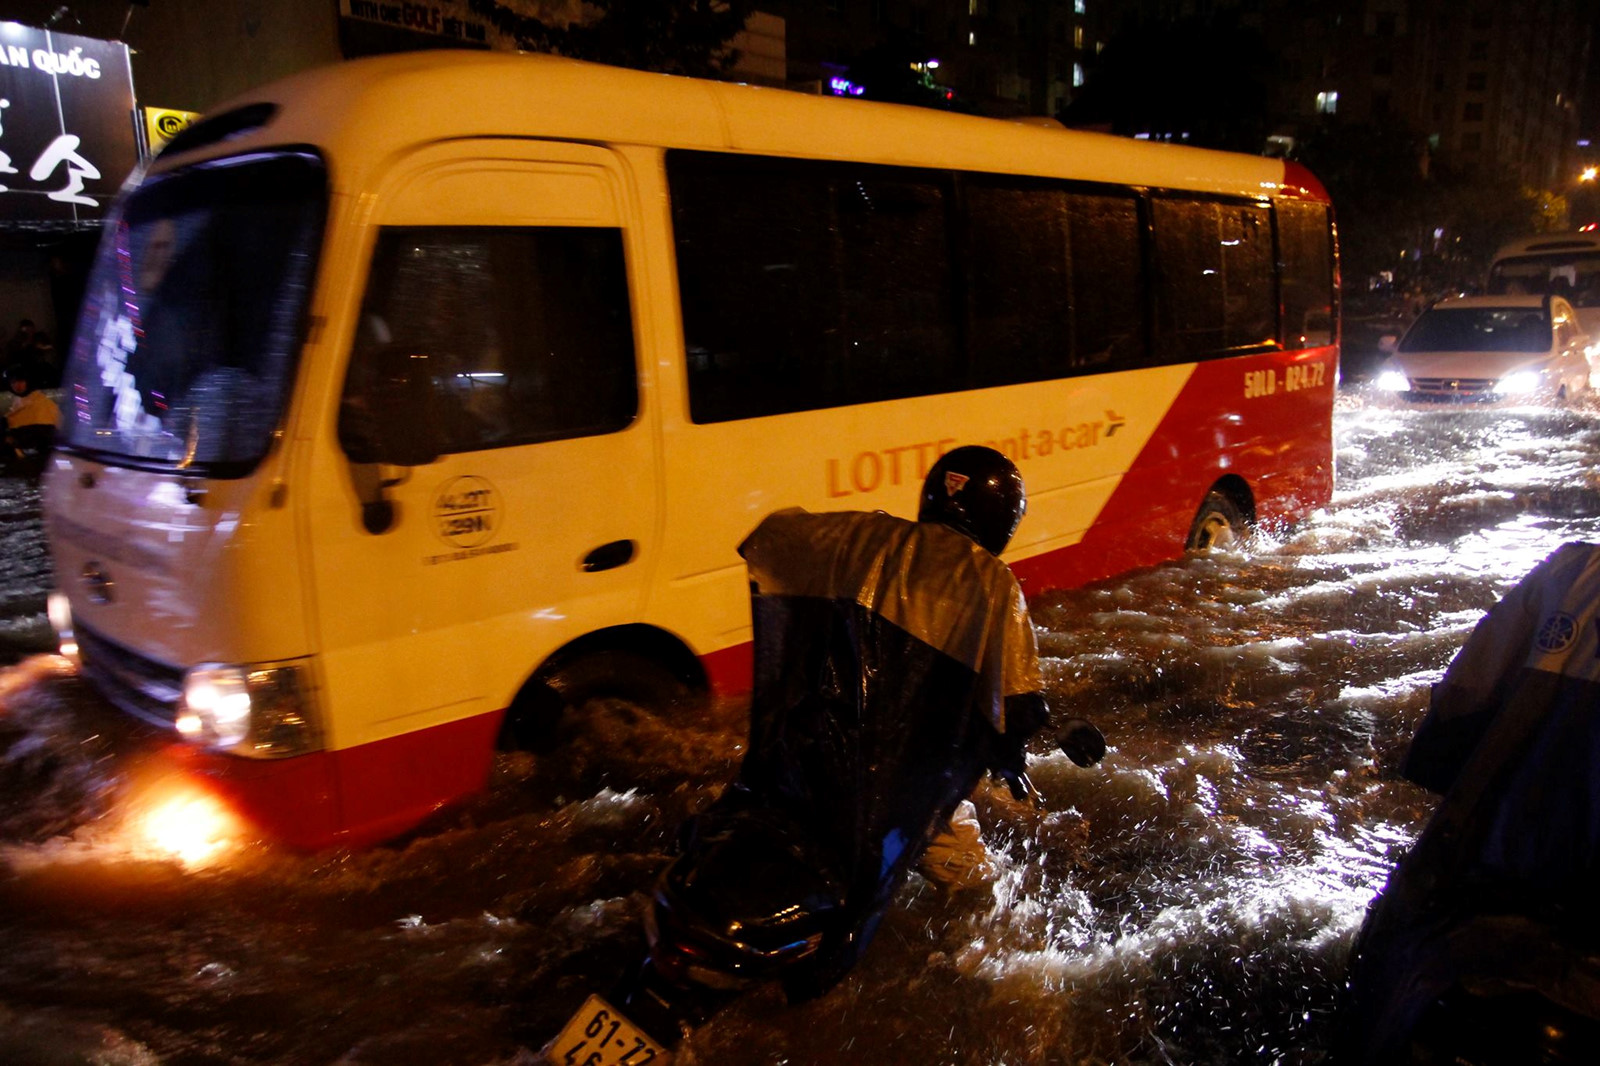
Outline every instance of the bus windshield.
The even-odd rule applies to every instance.
[[[264,456],[278,427],[298,351],[328,200],[325,168],[318,157],[300,151],[221,159],[147,181],[109,221],[88,286],[66,376],[60,444],[65,448],[146,468],[191,470],[218,477],[243,476]]]
[[[1549,253],[1503,259],[1493,264],[1489,277],[1489,293],[1493,295],[1522,294],[1546,294],[1562,296],[1579,308],[1600,307],[1600,251]]]

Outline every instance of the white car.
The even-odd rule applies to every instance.
[[[1579,329],[1576,312],[1565,298],[1549,295],[1499,295],[1443,299],[1421,314],[1397,342],[1386,336],[1381,344],[1393,354],[1377,374],[1376,387],[1411,401],[1470,402],[1474,401],[1563,399],[1590,388],[1589,338]]]

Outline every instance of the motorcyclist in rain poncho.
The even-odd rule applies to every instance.
[[[793,1000],[821,994],[848,971],[866,948],[890,899],[928,845],[987,771],[1027,793],[1025,744],[1048,721],[1033,629],[1017,581],[999,557],[1026,509],[1021,477],[1010,460],[988,448],[963,447],[939,459],[925,481],[918,522],[877,512],[809,513],[796,509],[773,513],[740,545],[751,579],[756,658],[749,745],[737,778],[713,806],[684,827],[683,853],[658,883],[651,915],[654,965],[674,980],[730,987],[751,979],[779,978]],[[1095,727],[1074,719],[1062,745],[1082,766],[1098,760],[1106,746]]]
[[[1573,543],[1556,550],[1486,614],[1433,691],[1429,712],[1418,729],[1402,769],[1406,777],[1444,796],[1418,841],[1393,873],[1358,939],[1351,972],[1353,1024],[1345,1060],[1359,1062],[1600,1062],[1600,924],[1595,907],[1600,868],[1600,546]]]

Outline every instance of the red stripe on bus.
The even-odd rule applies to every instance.
[[[386,840],[411,828],[446,805],[482,790],[486,785],[503,712],[496,711],[350,748],[278,760],[256,760],[205,752],[182,744],[171,745],[165,753],[181,769],[225,801],[238,815],[271,840],[302,850],[318,850],[334,846],[360,848]]]
[[[1058,588],[1073,587],[1182,556],[1190,527],[1208,490],[1229,474],[1241,478],[1252,495],[1258,524],[1270,530],[1298,520],[1330,500],[1333,482],[1332,406],[1338,350],[1323,348],[1200,363],[1079,544],[1011,564],[1029,597]],[[1319,384],[1289,389],[1287,367],[1321,366]],[[1247,398],[1246,374],[1270,373],[1274,384],[1269,394]]]

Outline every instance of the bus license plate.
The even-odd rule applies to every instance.
[[[583,1005],[569,1020],[545,1052],[545,1060],[553,1066],[641,1066],[646,1063],[666,1063],[667,1051],[635,1026],[615,1008],[598,995],[590,995]]]

